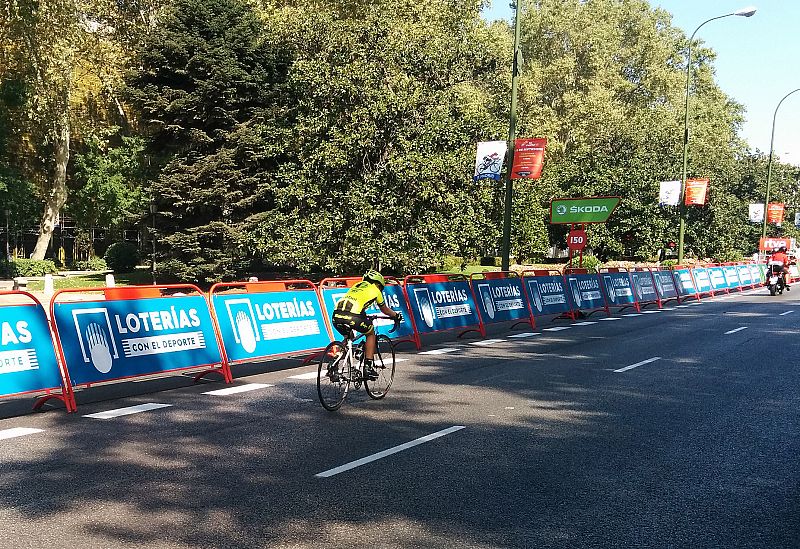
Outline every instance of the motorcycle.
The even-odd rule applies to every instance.
[[[786,281],[782,263],[769,263],[767,268],[766,277],[767,285],[771,296],[775,296],[777,294],[782,294],[786,286]]]

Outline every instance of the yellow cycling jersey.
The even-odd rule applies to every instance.
[[[375,302],[378,306],[384,305],[384,300],[382,292],[375,284],[365,281],[361,281],[351,287],[345,296],[336,304],[336,309],[349,312],[356,314],[360,314],[368,308]]]

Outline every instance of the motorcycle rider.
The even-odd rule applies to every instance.
[[[770,264],[774,263],[780,265],[780,270],[783,274],[784,284],[787,291],[790,291],[789,278],[789,257],[786,253],[786,246],[781,246],[770,256],[769,261]]]

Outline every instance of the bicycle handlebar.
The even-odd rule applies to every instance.
[[[395,318],[390,317],[387,315],[366,315],[370,320],[381,319],[386,319],[393,320],[394,324],[393,328],[389,330],[389,334],[395,332],[399,326],[399,320]]]

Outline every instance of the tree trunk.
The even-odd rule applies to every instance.
[[[46,194],[43,214],[40,226],[40,233],[31,259],[40,260],[44,259],[46,253],[53,235],[54,228],[60,212],[66,201],[67,196],[66,181],[66,173],[70,149],[70,136],[69,117],[68,113],[64,113],[60,130],[55,143],[55,165],[51,184]]]

